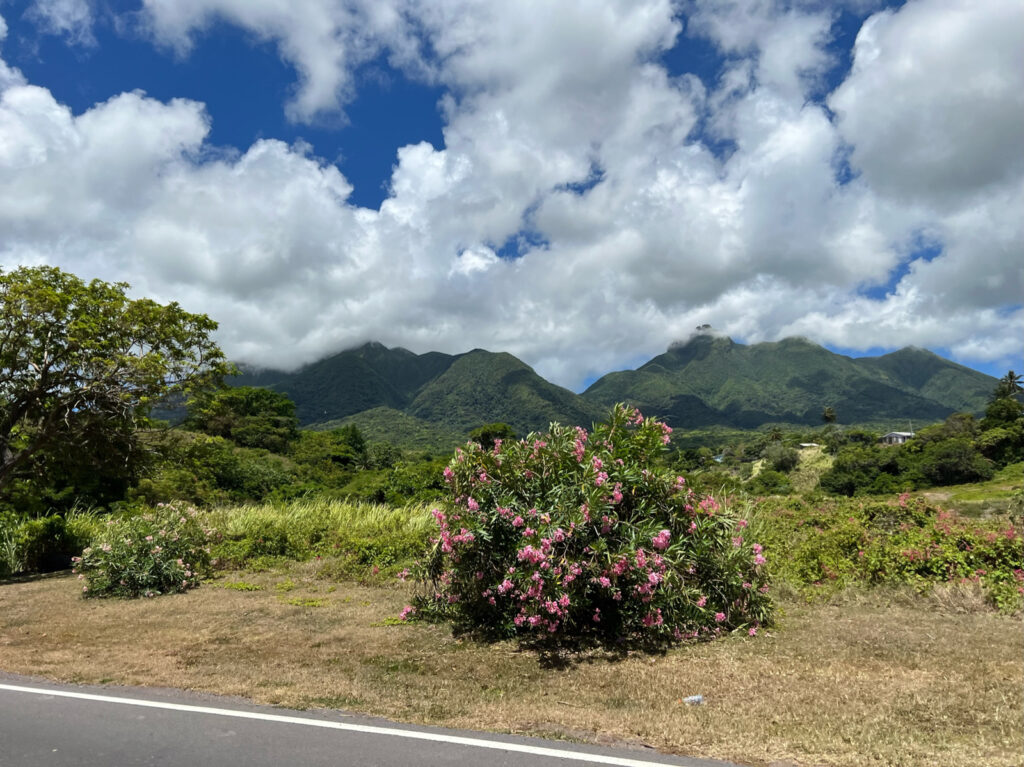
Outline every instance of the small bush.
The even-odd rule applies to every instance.
[[[745,524],[710,496],[699,496],[655,465],[672,429],[633,410],[617,405],[608,421],[589,434],[583,429],[553,425],[548,433],[509,443],[497,442],[489,451],[474,443],[459,451],[444,472],[450,490],[444,508],[434,512],[439,528],[430,557],[417,573],[421,593],[403,615],[452,620],[457,627],[491,636],[524,636],[569,642],[583,639],[663,641],[709,637],[741,627],[753,632],[771,620],[772,609],[762,571],[765,559],[758,544],[744,540]]]
[[[751,480],[748,487],[750,492],[762,495],[784,495],[792,492],[792,485],[788,476],[781,472],[771,469],[763,469],[758,475]]]
[[[21,573],[51,572],[71,567],[73,557],[81,553],[99,529],[99,517],[93,512],[73,508],[63,513],[29,519],[19,519],[11,513],[0,513],[0,577]]]
[[[799,464],[799,454],[797,450],[780,442],[773,442],[768,445],[763,452],[762,456],[775,472],[787,473],[793,470]]]
[[[15,541],[19,554],[19,559],[23,570],[29,572],[51,572],[69,567],[73,557],[81,551],[85,542],[79,542],[70,532],[63,516],[55,515],[25,521],[18,528]]]
[[[210,532],[203,527],[194,508],[179,503],[157,507],[154,511],[116,520],[110,519],[93,542],[76,561],[76,572],[87,582],[82,591],[84,596],[150,597],[166,593],[182,592],[200,585],[200,578],[208,573],[210,565]]]

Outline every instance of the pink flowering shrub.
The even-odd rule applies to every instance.
[[[151,597],[166,593],[182,592],[198,586],[201,578],[210,570],[210,539],[212,532],[202,526],[195,508],[182,504],[159,505],[154,511],[119,519],[108,519],[99,534],[74,562],[74,571],[82,582],[82,596]]]
[[[488,450],[473,443],[458,452],[444,472],[449,498],[434,513],[438,528],[430,555],[416,573],[419,593],[404,618],[452,620],[458,627],[492,636],[524,636],[565,641],[587,636],[612,639],[672,641],[710,637],[739,628],[747,630],[770,623],[772,612],[763,565],[767,559],[758,543],[743,540],[743,524],[711,496],[697,495],[680,479],[656,467],[655,457],[666,447],[671,428],[634,410],[617,405],[608,421],[592,431],[553,425],[548,433],[501,443]]]

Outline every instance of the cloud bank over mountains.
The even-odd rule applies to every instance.
[[[837,5],[832,3],[629,0],[494,3],[397,0],[308,0],[299,16],[290,0],[145,0],[115,23],[175,56],[187,57],[213,24],[231,24],[272,47],[296,72],[295,90],[280,107],[298,124],[340,118],[360,87],[360,67],[381,57],[410,79],[443,88],[444,147],[423,143],[398,147],[387,197],[378,210],[353,205],[349,180],[307,145],[264,138],[241,150],[210,144],[211,119],[203,103],[120,92],[78,115],[2,60],[7,24],[0,20],[0,267],[49,262],[83,276],[131,282],[135,292],[208,313],[222,324],[219,339],[233,359],[289,368],[371,339],[422,351],[508,350],[561,384],[577,388],[585,377],[647,358],[703,322],[749,343],[796,334],[849,350],[913,345],[948,349],[962,362],[1020,361],[1024,328],[1024,6],[1020,0],[918,0],[870,14],[855,37],[850,70],[835,88]],[[99,7],[85,0],[35,0],[27,16],[50,33],[88,50]],[[721,63],[714,77],[668,71],[662,56],[695,40],[714,46]]]

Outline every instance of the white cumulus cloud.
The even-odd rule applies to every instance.
[[[264,365],[294,366],[366,340],[453,352],[479,347],[511,351],[560,383],[576,387],[589,375],[642,361],[705,322],[746,341],[770,340],[794,333],[852,349],[910,344],[949,348],[964,361],[1019,360],[1024,333],[1022,79],[1019,1],[918,0],[870,16],[856,39],[853,70],[824,103],[814,101],[833,62],[827,49],[837,14],[819,4],[707,2],[584,0],[510,3],[310,0],[299,14],[286,0],[144,0],[141,17],[150,38],[186,56],[218,22],[234,24],[272,45],[297,71],[296,91],[283,109],[300,122],[341,114],[359,87],[360,65],[379,55],[414,79],[443,87],[444,145],[421,143],[397,148],[389,195],[377,211],[353,205],[349,180],[305,146],[265,139],[233,152],[209,146],[210,119],[203,104],[125,92],[78,114],[4,64],[0,72],[0,265],[50,262],[84,275],[131,281],[137,292],[208,313],[222,324],[218,336],[231,357]],[[675,44],[688,45],[682,31],[709,39],[727,59],[715,82],[667,72],[658,57]],[[518,247],[518,258],[499,258],[507,241]],[[927,260],[918,253],[922,241],[934,246]],[[717,155],[708,138],[733,148]]]

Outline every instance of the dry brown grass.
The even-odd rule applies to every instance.
[[[313,562],[276,573],[235,574],[188,594],[130,602],[80,599],[78,582],[66,576],[0,586],[0,670],[75,682],[179,687],[242,696],[262,702],[291,706],[343,708],[412,722],[589,740],[641,742],[672,752],[730,759],[745,764],[850,765],[1022,765],[1024,640],[1019,619],[957,608],[955,594],[943,601],[890,600],[877,593],[815,607],[789,602],[779,628],[757,639],[733,638],[674,650],[662,656],[633,655],[615,660],[594,652],[557,669],[546,666],[537,655],[506,643],[486,646],[455,639],[441,626],[384,624],[404,603],[404,590],[319,581]],[[680,698],[703,693],[707,705],[687,707]],[[223,588],[226,582],[252,584],[260,590]]]

